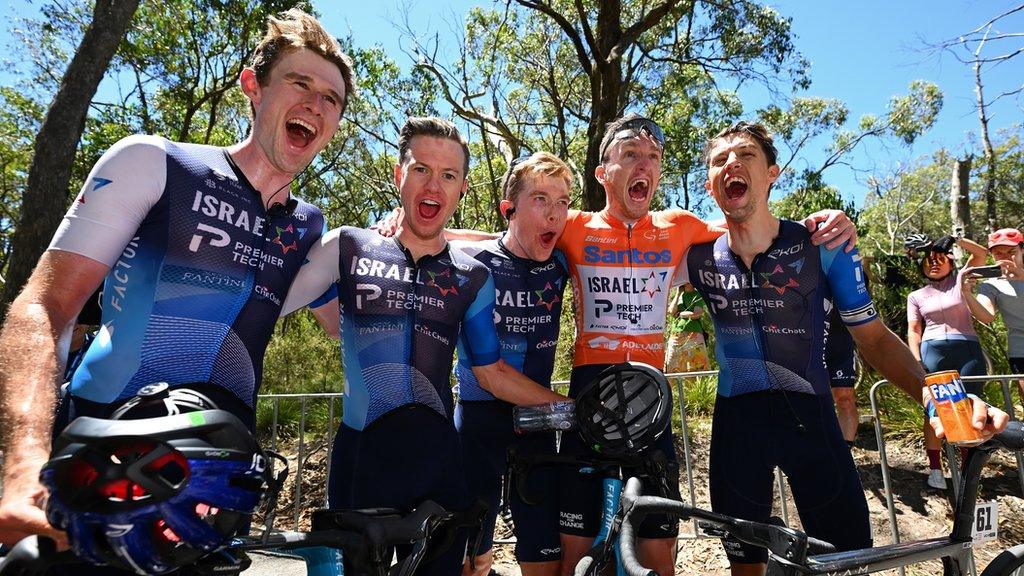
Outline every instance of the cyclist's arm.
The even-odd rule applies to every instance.
[[[922,361],[921,352],[921,347],[923,332],[923,326],[921,322],[917,321],[908,321],[907,340],[907,345],[915,359],[920,362]]]
[[[314,306],[315,302],[310,304],[310,310],[327,335],[335,339],[340,339],[340,313],[337,295],[336,296],[320,306]]]
[[[986,264],[988,259],[988,250],[983,246],[967,238],[960,238],[956,240],[956,245],[969,254],[969,258],[966,266],[973,267],[981,266]]]
[[[494,233],[469,229],[449,229],[445,228],[443,232],[445,239],[449,241],[457,240],[472,241],[479,241],[483,240],[496,239],[501,237],[503,233]]]
[[[50,245],[23,290],[10,307],[0,338],[0,413],[6,458],[3,473],[4,496],[0,503],[0,539],[14,538],[34,533],[49,533],[64,542],[63,534],[51,531],[37,504],[46,494],[38,482],[38,471],[48,457],[58,387],[61,383],[73,323],[84,305],[119,258],[156,202],[162,197],[166,180],[166,156],[163,139],[149,136],[131,136],[116,143],[98,161],[59,226]],[[118,307],[118,295],[109,295],[103,305]]]
[[[847,325],[858,350],[866,361],[887,379],[910,395],[916,402],[921,402],[925,373],[919,361],[914,356],[909,348],[880,320],[876,318],[869,322],[855,326]]]
[[[500,359],[500,345],[493,321],[495,291],[493,281],[490,276],[478,291],[476,297],[464,315],[460,336],[463,347],[468,353],[473,373],[482,388],[496,397],[516,405],[527,405],[548,403],[567,399],[530,379],[504,361]]]
[[[338,228],[330,231],[322,236],[318,242],[311,248],[307,256],[307,261],[301,267],[289,290],[282,307],[281,316],[285,316],[298,309],[311,304],[319,304],[320,308],[324,303],[321,299],[328,293],[332,286],[339,278],[339,237],[342,229]],[[330,335],[331,330],[330,326],[324,326]]]
[[[817,246],[824,244],[829,251],[845,245],[844,251],[849,252],[853,250],[857,242],[857,234],[855,225],[843,211],[837,210],[821,210],[811,214],[803,220],[805,226],[811,233],[811,243]]]
[[[68,252],[49,250],[44,254],[25,287],[10,307],[0,338],[0,419],[3,423],[4,441],[3,497],[0,501],[0,541],[10,545],[29,534],[47,534],[64,542],[64,535],[50,528],[40,507],[45,491],[38,482],[39,471],[49,456],[57,393],[66,360],[69,340],[77,315],[109,270],[108,266],[84,256]]]

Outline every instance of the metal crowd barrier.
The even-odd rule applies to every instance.
[[[878,391],[881,387],[891,384],[888,380],[880,380],[873,385],[869,394],[879,454],[886,504],[892,532],[892,543],[897,544],[901,541],[898,526],[883,432],[878,403]],[[1010,390],[1010,382],[1024,380],[1024,374],[1003,375],[961,376],[963,382],[986,382],[1000,381],[1004,405],[1003,408],[1013,421],[1017,418]],[[960,489],[959,451],[952,444],[944,443],[947,464],[950,469],[954,498],[958,498]],[[1024,451],[1017,451],[1015,455],[1022,496],[1024,496]],[[903,576],[904,570],[900,567],[899,572]]]
[[[331,458],[330,451],[336,431],[334,424],[335,406],[340,406],[342,393],[319,393],[315,394],[267,394],[259,396],[259,402],[272,402],[269,445],[272,450],[277,448],[280,423],[280,405],[282,400],[299,401],[300,405],[295,481],[293,489],[294,502],[301,502],[302,492],[301,479],[306,465],[307,427],[307,416],[310,402],[327,402],[329,422],[326,440],[328,451],[326,469],[330,469]],[[681,429],[676,431],[682,439],[684,452],[682,464],[685,468],[689,500],[691,505],[697,505],[696,492],[693,477],[693,459],[689,429],[686,418],[686,402],[683,388],[685,381],[707,376],[717,376],[717,370],[685,373],[674,373],[666,375],[676,390]],[[789,511],[785,496],[785,484],[781,472],[777,471],[776,484],[781,496],[781,512],[784,520],[789,523]],[[692,539],[709,537],[700,533],[694,519],[691,532],[680,534],[679,539]],[[552,383],[554,389],[567,393],[568,381],[558,381]],[[293,526],[298,529],[300,517],[300,507],[295,505],[293,515]],[[495,544],[515,544],[515,539],[496,539]],[[325,500],[322,504],[326,507],[326,493]]]
[[[297,463],[293,490],[294,502],[301,502],[302,492],[301,479],[306,466],[307,426],[307,416],[310,402],[327,402],[328,422],[326,441],[328,451],[326,469],[330,469],[330,451],[336,431],[335,418],[335,407],[340,406],[342,393],[319,393],[315,394],[272,394],[260,395],[259,402],[271,402],[273,407],[269,444],[272,450],[277,447],[280,422],[280,404],[282,400],[298,401],[300,405]],[[691,505],[697,505],[691,440],[686,415],[686,397],[684,393],[684,382],[702,377],[717,375],[717,371],[666,374],[676,391],[681,426],[676,432],[681,437],[683,446],[682,464],[685,470],[688,500]],[[877,440],[885,495],[895,544],[900,541],[882,427],[878,409],[877,390],[889,381],[881,380],[873,385],[870,392],[872,414]],[[964,377],[964,381],[1001,381],[1005,408],[1012,419],[1017,419],[1010,392],[1010,380],[1024,380],[1024,375],[996,375],[992,376]],[[788,524],[790,515],[786,498],[786,486],[781,471],[776,470],[776,487],[780,496],[782,517]],[[954,489],[959,490],[958,456],[955,450],[947,446],[947,460],[949,461]],[[692,530],[679,535],[679,540],[706,538],[698,529],[695,519],[692,523]],[[1016,456],[1022,491],[1024,495],[1024,453],[1017,453]],[[296,504],[293,515],[294,527],[299,527],[300,507]],[[568,382],[561,381],[552,383],[556,388],[564,392]],[[515,539],[496,539],[495,544],[513,544]]]

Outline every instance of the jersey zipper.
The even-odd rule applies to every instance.
[[[406,358],[406,380],[410,385],[409,392],[411,397],[413,396],[412,381],[413,362],[415,358],[415,347],[417,314],[415,306],[408,308],[406,315],[409,323],[408,330],[409,339]],[[407,248],[396,240],[404,255],[408,264],[411,268],[413,272],[413,281],[414,303],[420,302],[420,267]],[[415,402],[415,397],[411,399]]]

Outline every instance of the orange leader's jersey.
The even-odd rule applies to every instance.
[[[670,289],[682,282],[680,270],[683,256],[692,244],[713,241],[725,231],[706,223],[690,212],[679,209],[649,213],[633,224],[626,224],[612,217],[606,210],[599,212],[570,211],[564,231],[557,246],[564,254],[571,274],[576,311],[576,335],[574,351],[574,365],[617,363],[629,360],[647,363],[659,369],[664,366],[664,332]]]

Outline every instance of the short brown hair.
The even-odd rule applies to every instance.
[[[317,19],[297,8],[293,8],[278,15],[269,17],[267,32],[256,48],[252,63],[258,83],[263,87],[268,83],[272,68],[281,57],[301,49],[308,49],[321,56],[338,67],[344,83],[345,93],[339,108],[343,114],[349,98],[356,90],[353,78],[353,64],[351,58],[343,52],[337,40],[326,31]]]
[[[750,123],[743,120],[733,125],[723,129],[713,137],[708,140],[705,144],[702,156],[704,164],[708,164],[713,146],[718,140],[734,134],[743,134],[750,137],[760,146],[768,161],[769,166],[776,165],[778,153],[774,143],[773,137],[766,127],[759,123]]]
[[[451,140],[457,143],[461,146],[464,156],[464,179],[468,178],[469,164],[469,149],[468,144],[457,128],[452,122],[436,117],[409,117],[401,128],[399,134],[399,163],[404,164],[407,160],[413,137],[425,136]]]
[[[522,190],[525,180],[529,177],[548,176],[563,180],[569,189],[572,190],[572,172],[569,166],[557,156],[548,152],[541,151],[517,161],[512,162],[504,178],[503,198],[514,202]]]

